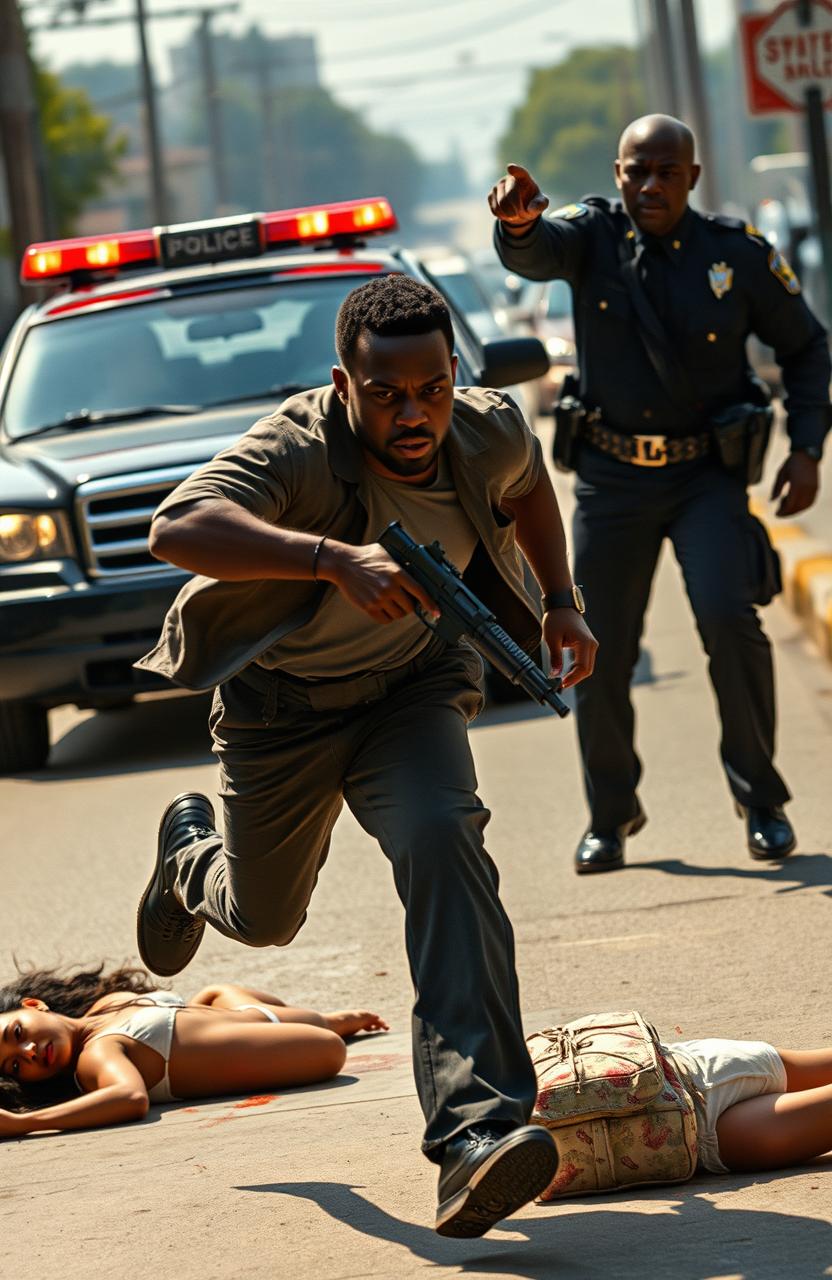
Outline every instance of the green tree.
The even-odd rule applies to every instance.
[[[613,188],[612,165],[620,133],[628,122],[646,110],[638,52],[623,45],[576,48],[558,65],[533,71],[525,101],[515,109],[507,131],[500,140],[498,162],[501,168],[510,160],[528,167],[544,190],[559,203],[575,199],[584,192],[609,193]]]
[[[114,131],[110,117],[95,111],[87,93],[83,89],[65,86],[56,74],[35,66],[35,89],[38,102],[45,153],[46,180],[49,199],[59,236],[73,234],[79,216],[88,202],[100,193],[107,182],[117,176],[119,160],[127,146],[126,135]]]

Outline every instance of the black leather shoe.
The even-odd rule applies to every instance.
[[[781,807],[744,806],[736,802],[737,814],[745,819],[747,831],[747,846],[752,858],[759,860],[780,859],[791,853],[796,846],[796,837],[792,826]]]
[[[484,1123],[470,1127],[446,1144],[439,1178],[436,1229],[440,1235],[461,1238],[471,1238],[483,1235],[497,1222],[515,1212],[544,1191],[554,1177],[558,1166],[558,1156],[554,1142],[548,1131],[538,1125],[527,1125],[508,1132],[494,1129]]]
[[[186,967],[198,949],[205,927],[205,921],[189,913],[180,903],[174,892],[177,852],[191,843],[216,833],[214,810],[207,797],[199,793],[185,793],[176,797],[165,810],[159,828],[156,862],[153,873],[140,901],[137,916],[137,937],[139,954],[147,968],[160,976],[172,976]]]
[[[624,866],[624,847],[626,836],[636,834],[646,825],[647,817],[640,809],[637,815],[611,832],[598,832],[588,829],[581,839],[575,853],[575,869],[578,874],[596,873],[618,869]]]

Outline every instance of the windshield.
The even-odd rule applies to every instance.
[[[329,383],[335,358],[334,337],[336,312],[347,292],[364,281],[353,275],[223,290],[129,305],[94,314],[75,315],[32,327],[26,336],[11,379],[3,411],[3,423],[9,436],[18,437],[73,416],[107,414],[154,405],[202,405],[269,394],[287,386],[313,387]]]

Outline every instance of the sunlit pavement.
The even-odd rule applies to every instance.
[[[443,1241],[432,1232],[435,1172],[419,1154],[420,1118],[408,1062],[409,985],[402,942],[402,918],[386,862],[348,814],[341,819],[304,931],[286,950],[247,950],[211,934],[178,986],[186,995],[207,981],[232,977],[324,1009],[358,1002],[387,1016],[392,1034],[353,1043],[343,1077],[332,1085],[265,1098],[166,1108],[138,1126],[0,1144],[0,1220],[8,1247],[20,1243],[28,1270],[60,1265],[62,1277],[173,1276],[203,1280],[317,1275],[333,1280],[419,1276],[594,1277],[775,1280],[832,1275],[832,1163],[755,1177],[700,1178],[686,1185],[525,1210],[480,1242]],[[717,763],[717,723],[705,665],[671,557],[667,555],[657,581],[635,690],[649,827],[628,845],[626,871],[593,878],[575,877],[570,858],[585,820],[572,725],[523,705],[488,713],[472,730],[482,796],[493,812],[488,844],[501,869],[504,898],[516,926],[522,1000],[529,1027],[595,1010],[638,1007],[667,1038],[712,1034],[764,1038],[794,1046],[832,1043],[829,947],[832,882],[832,669],[817,658],[796,619],[778,604],[765,612],[777,648],[781,767],[793,790],[799,850],[780,867],[751,863]],[[216,794],[203,698],[159,701],[99,716],[65,710],[53,716],[56,745],[48,771],[0,781],[4,839],[2,959],[43,963],[134,958],[134,908],[152,860],[159,812],[172,794],[192,787]]]

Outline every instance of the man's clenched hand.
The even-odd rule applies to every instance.
[[[575,685],[592,674],[598,643],[581,615],[573,608],[560,608],[547,611],[543,620],[543,634],[550,656],[552,675],[561,675],[564,650],[570,650],[573,658],[573,665],[563,679],[564,690]]]
[[[404,617],[420,607],[432,618],[437,618],[439,614],[436,604],[422,587],[412,579],[380,545],[354,546],[327,539],[321,549],[318,567],[318,576],[333,583],[352,604],[366,613],[376,622],[389,623]]]
[[[520,234],[539,218],[549,204],[549,198],[542,194],[536,182],[526,169],[518,165],[508,164],[506,175],[493,187],[488,197],[489,206],[494,216],[501,221],[510,233]]]

